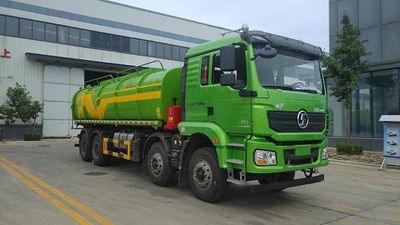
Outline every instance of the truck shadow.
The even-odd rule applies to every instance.
[[[282,191],[276,191],[253,193],[250,192],[244,187],[232,184],[229,184],[226,196],[222,202],[216,205],[223,205],[235,203],[239,203],[240,207],[247,208],[255,208],[260,207],[264,208],[289,201],[292,202],[300,202],[305,198],[310,196],[306,194],[302,194],[298,192],[292,193],[290,188]],[[120,161],[116,160],[111,166],[113,171],[123,175],[123,179],[129,178],[127,179],[134,181],[133,187],[142,189],[145,188],[153,195],[162,196],[167,198],[176,199],[187,197],[195,199],[191,192],[189,186],[179,185],[168,187],[162,187],[154,185],[152,183],[144,168],[142,163],[135,163],[124,161]]]

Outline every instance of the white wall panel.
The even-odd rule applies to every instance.
[[[45,101],[44,106],[44,111],[43,116],[45,119],[58,120],[69,120],[70,116],[70,103],[66,102],[67,103],[61,102],[53,102]]]
[[[80,86],[70,85],[69,88],[69,101],[71,102],[74,95],[82,86]]]
[[[75,68],[71,68],[70,73],[70,84],[75,85],[79,85],[79,86],[83,85],[84,81],[84,70],[82,69]]]
[[[48,120],[44,119],[43,124],[43,136],[48,137],[65,137],[69,136],[69,126],[70,122],[67,120]]]
[[[69,68],[65,67],[53,66],[45,66],[44,75],[44,81],[47,83],[51,83],[68,84],[69,82]]]
[[[68,83],[64,84],[58,84],[48,83],[44,83],[43,98],[44,101],[61,101],[66,102],[70,101],[69,94],[69,87]]]
[[[77,134],[78,130],[71,130],[72,119],[71,114],[71,103],[72,97],[79,89],[83,85],[84,79],[84,70],[79,68],[72,68],[52,66],[45,66],[44,71],[44,82],[43,97],[44,101],[43,128],[43,136],[54,137],[59,137],[72,136]]]

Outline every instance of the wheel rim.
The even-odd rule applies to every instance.
[[[199,161],[195,166],[193,170],[193,178],[196,185],[203,189],[206,189],[211,185],[212,181],[212,172],[211,167],[208,162],[207,162],[204,160],[199,160]]]
[[[95,142],[97,143],[94,143],[93,148],[93,157],[97,159],[99,157],[100,151],[100,147],[99,143]]]
[[[151,173],[155,176],[160,176],[163,168],[163,161],[160,153],[156,153],[152,155],[150,159],[150,165]]]

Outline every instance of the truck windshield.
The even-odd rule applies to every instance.
[[[288,51],[278,50],[278,54],[273,58],[263,58],[259,56],[255,59],[259,81],[262,86],[266,88],[274,88],[294,91],[298,91],[314,93],[323,93],[323,85],[321,79],[320,65],[318,59],[313,58]],[[255,47],[255,53],[257,53],[257,49]]]

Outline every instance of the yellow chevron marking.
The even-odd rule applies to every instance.
[[[100,100],[99,105],[96,107],[93,101],[93,97],[92,92],[86,93],[78,97],[78,114],[80,118],[84,118],[84,108],[92,119],[103,119],[104,117],[105,111],[108,105],[114,103],[134,101],[154,99],[159,99],[161,96],[161,91],[153,91],[151,92],[146,92],[142,93],[130,94],[123,96],[113,96],[106,98],[101,98],[99,97],[95,100]],[[108,94],[112,94],[129,91],[136,89],[138,89],[150,87],[161,86],[161,83],[153,83],[155,84],[144,85],[115,91],[102,93],[101,96]]]
[[[98,118],[103,120],[104,116],[105,110],[108,104],[115,103],[144,100],[157,99],[161,98],[161,91],[152,91],[154,92],[149,92],[141,93],[130,95],[114,97],[101,99],[101,101],[97,108]]]

